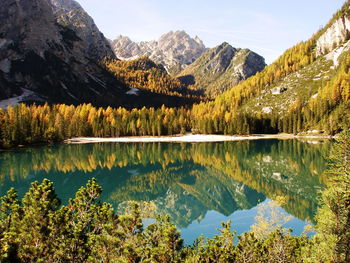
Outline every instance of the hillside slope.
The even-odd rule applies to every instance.
[[[169,75],[163,66],[154,62],[147,57],[140,57],[139,59],[123,61],[117,60],[107,60],[103,62],[107,70],[113,74],[116,78],[122,81],[132,88],[132,92],[137,93],[141,91],[149,91],[156,94],[163,94],[176,97],[187,98],[187,104],[193,104],[193,102],[198,102],[202,99],[201,92],[190,88],[186,85],[182,83],[176,78]]]
[[[342,8],[334,16],[327,25],[308,40],[300,43],[288,50],[273,63],[254,76],[233,87],[228,91],[215,99],[215,101],[198,105],[193,108],[194,129],[199,132],[206,133],[261,133],[266,132],[270,133],[281,132],[295,133],[306,132],[313,130],[333,134],[344,128],[350,127],[350,44],[349,39],[350,33],[350,1],[347,1]]]

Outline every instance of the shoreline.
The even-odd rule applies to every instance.
[[[282,134],[271,134],[243,135],[213,135],[191,134],[187,134],[185,135],[159,136],[140,136],[118,137],[109,138],[91,137],[78,137],[65,140],[64,139],[64,143],[69,144],[82,144],[91,143],[114,142],[122,142],[126,143],[135,142],[172,142],[176,143],[183,142],[191,143],[200,142],[215,142],[236,141],[251,140],[274,139],[300,139],[315,140],[332,139],[332,136],[318,135],[304,135]]]

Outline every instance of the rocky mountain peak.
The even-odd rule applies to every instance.
[[[130,38],[127,36],[119,35],[118,37],[117,35],[116,41],[123,42],[127,42],[128,43],[132,42]]]
[[[80,4],[73,0],[49,0],[49,4],[50,3],[57,21],[61,25],[67,27],[75,32],[79,38],[83,40],[84,46],[88,53],[91,58],[97,61],[101,60],[105,57],[115,57],[114,53],[109,43],[102,33],[98,29],[93,20],[85,11]]]
[[[57,8],[66,9],[64,10],[69,10],[82,9],[81,5],[78,2],[70,0],[50,0],[51,4],[55,6]]]
[[[129,37],[125,36],[119,35],[115,40],[111,42],[111,46],[112,45],[114,50],[118,50],[118,52],[116,52],[116,56],[121,59],[124,60],[130,59],[137,58],[141,51],[139,45],[131,40]]]
[[[211,54],[208,58],[208,62],[209,60],[210,62],[206,68],[206,70],[212,70],[216,73],[217,72],[222,72],[226,70],[229,66],[231,62],[232,59],[236,53],[237,50],[227,43],[225,41],[224,43],[215,48]]]
[[[202,40],[197,36],[196,35],[194,39],[199,45],[204,46],[204,44]]]
[[[204,93],[210,97],[216,96],[242,81],[262,70],[266,66],[264,58],[248,49],[241,49],[232,47],[229,43],[225,42],[209,50],[204,53],[193,63],[184,69],[178,76],[181,81],[187,84],[194,85],[199,89],[203,90]]]
[[[117,57],[123,59],[137,58],[143,56],[147,56],[157,63],[161,64],[171,73],[175,74],[186,65],[190,64],[198,58],[206,49],[202,41],[198,37],[194,38],[190,37],[185,31],[181,30],[177,31],[171,31],[163,35],[156,41],[146,41],[137,43],[132,41],[127,37],[119,37],[111,43]]]

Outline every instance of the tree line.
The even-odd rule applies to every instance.
[[[293,108],[287,116],[280,118],[277,114],[268,116],[264,115],[255,116],[250,113],[237,113],[216,111],[212,112],[210,116],[203,114],[203,110],[196,106],[192,109],[180,108],[168,108],[164,106],[160,108],[147,108],[128,110],[124,108],[97,108],[88,103],[77,106],[60,104],[56,105],[33,105],[29,106],[22,104],[13,107],[9,107],[5,110],[0,109],[0,147],[5,148],[33,144],[55,142],[59,142],[72,137],[109,137],[132,136],[156,136],[182,134],[189,132],[203,134],[222,134],[233,135],[238,134],[242,135],[255,134],[273,134],[282,132],[296,134],[318,127],[327,134],[335,134],[350,126],[350,102],[338,105],[324,103],[322,91],[319,100],[315,102],[311,101],[308,107],[304,107],[300,105]],[[309,108],[315,107],[319,111],[318,105],[335,108],[330,114],[329,109],[321,112],[322,118]]]
[[[23,104],[14,107],[10,107],[5,111],[0,109],[0,147],[11,147],[19,145],[41,143],[58,142],[68,138],[81,136],[104,137],[135,136],[140,136],[149,135],[156,136],[177,134],[184,133],[190,129],[190,111],[184,108],[178,108],[178,109],[162,107],[158,109],[150,108],[134,109],[129,111],[124,108],[120,108],[114,109],[110,107],[104,108],[96,108],[89,104],[85,104],[77,106],[69,105],[35,105],[27,106]]]

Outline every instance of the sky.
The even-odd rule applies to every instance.
[[[197,36],[202,39],[205,45],[210,48],[226,42],[237,48],[248,48],[263,56],[268,64],[272,63],[287,49],[299,42],[309,38],[323,26],[325,26],[334,13],[341,7],[345,0],[77,0],[89,14],[106,37],[113,40],[119,35],[129,36],[133,41],[144,41],[155,40],[169,31],[184,30],[193,37]]]

